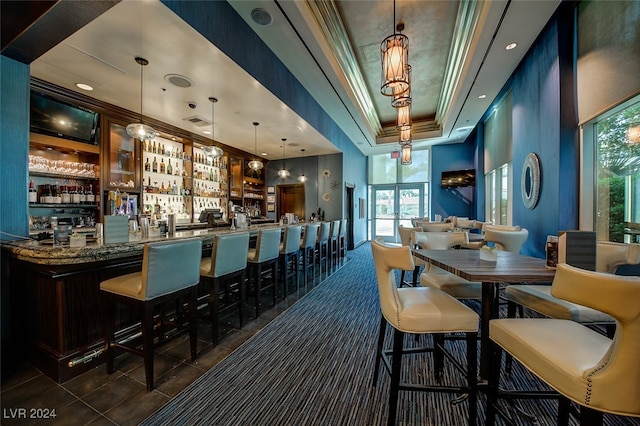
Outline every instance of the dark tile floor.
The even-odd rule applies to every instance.
[[[282,300],[274,307],[263,311],[257,318],[253,318],[241,329],[229,318],[222,318],[220,329],[221,338],[217,346],[212,346],[210,322],[200,320],[198,330],[197,359],[191,362],[188,335],[184,334],[156,350],[154,361],[154,390],[147,393],[142,358],[132,354],[125,353],[117,357],[115,363],[116,372],[109,376],[103,364],[60,385],[26,362],[2,377],[0,397],[0,423],[6,425],[58,424],[65,425],[136,425],[165,404],[183,389],[224,358],[329,275],[323,272],[322,278],[309,282],[305,288],[301,281],[297,292],[294,284],[286,300]],[[270,306],[271,295],[265,292],[263,296],[264,306]],[[56,417],[42,418],[53,411]]]

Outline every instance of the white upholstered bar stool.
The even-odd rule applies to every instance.
[[[395,425],[399,391],[424,391],[454,393],[468,392],[469,424],[476,424],[477,408],[477,345],[476,338],[479,321],[478,315],[456,299],[437,289],[420,287],[398,288],[394,273],[394,269],[407,270],[413,269],[413,257],[409,247],[387,246],[375,240],[371,244],[376,271],[381,309],[381,320],[377,346],[373,386],[377,384],[380,360],[391,375],[391,384],[389,398],[388,425]],[[441,379],[444,365],[444,358],[453,359],[444,347],[444,336],[456,332],[464,333],[466,342],[466,372],[457,360],[451,364],[456,368],[464,372],[466,379],[465,386],[444,386],[412,384],[401,382],[402,356],[409,353],[433,352],[435,369],[434,373],[435,379]],[[429,348],[403,349],[404,333],[427,334],[434,334],[434,346]],[[387,324],[394,328],[392,351],[384,350],[384,340]],[[388,356],[392,357],[391,363]]]
[[[437,288],[458,299],[481,299],[482,293],[482,284],[479,282],[472,282],[460,277],[434,265],[427,264],[423,272],[420,276],[420,285],[426,287]],[[414,237],[416,243],[420,249],[437,250],[447,250],[452,249],[456,246],[468,244],[468,234],[464,232],[417,232]]]
[[[250,248],[247,254],[248,266],[250,279],[253,285],[253,289],[255,301],[255,307],[256,317],[260,315],[261,307],[261,294],[263,290],[271,288],[273,293],[273,306],[275,306],[277,301],[278,265],[278,261],[280,249],[280,243],[282,232],[280,228],[274,228],[270,229],[259,229],[255,248]],[[271,270],[271,279],[270,284],[264,286],[264,272]]]
[[[105,280],[100,283],[101,297],[103,304],[103,324],[106,349],[106,365],[108,375],[114,372],[114,348],[143,356],[147,390],[152,391],[154,380],[154,347],[165,342],[165,336],[162,332],[155,344],[154,327],[154,312],[156,308],[169,302],[180,301],[182,297],[186,297],[188,329],[184,327],[184,320],[179,319],[182,303],[176,303],[176,321],[171,322],[178,331],[189,331],[191,359],[195,361],[197,338],[196,309],[197,287],[200,281],[199,268],[202,252],[202,240],[195,238],[145,244],[141,271]],[[132,345],[116,343],[114,337],[116,304],[130,305],[140,321],[142,344],[141,350]],[[165,321],[161,314],[159,321]],[[165,330],[163,325],[158,330]]]
[[[297,292],[298,288],[299,279],[298,269],[300,250],[300,241],[302,234],[302,225],[289,225],[284,228],[284,232],[280,246],[279,254],[280,268],[280,275],[283,279],[283,292],[285,299],[288,295],[288,288],[289,278],[293,276]]]
[[[497,319],[490,321],[490,337],[493,342],[489,383],[489,400],[487,408],[487,425],[494,425],[498,398],[503,392],[499,390],[501,354],[505,351],[553,389],[560,395],[558,425],[567,425],[570,417],[570,401],[580,406],[580,425],[587,426],[602,424],[603,412],[626,416],[640,417],[640,326],[640,277],[630,277],[585,270],[565,264],[559,264],[551,288],[551,296],[609,314],[616,320],[616,331],[612,339],[572,320],[544,318],[515,318]],[[512,391],[508,393],[510,400],[518,396],[516,392]],[[531,397],[531,391],[519,396],[524,398]]]
[[[245,281],[250,237],[248,232],[231,232],[233,233],[214,235],[211,257],[203,258],[200,265],[200,272],[201,280],[209,285],[209,308],[212,327],[212,340],[214,347],[218,342],[218,330],[220,314],[227,311],[236,310],[239,318],[240,328],[244,326]]]
[[[339,256],[342,261],[346,255],[346,237],[347,219],[342,219],[340,222],[339,240],[340,248],[339,252],[340,250]]]
[[[325,270],[328,275],[329,265],[329,236],[330,232],[331,222],[321,222],[317,237],[315,248],[316,252],[315,259],[316,259],[320,277],[322,277],[322,266],[323,260],[325,265]]]
[[[336,267],[339,261],[339,238],[340,224],[340,220],[335,220],[331,222],[331,226],[329,238],[329,263],[331,264],[330,269]]]
[[[415,241],[413,241],[413,236],[415,232],[422,232],[423,230],[422,226],[407,227],[400,225],[398,228],[398,233],[400,237],[401,245],[404,246],[409,247],[413,249],[415,246]],[[414,257],[414,268],[412,272],[413,276],[411,282],[405,282],[404,277],[406,271],[401,271],[400,282],[400,286],[410,285],[415,287],[418,280],[418,276],[420,272],[420,267],[425,266],[425,262],[422,260]]]
[[[301,264],[303,276],[303,283],[306,289],[308,282],[308,274],[311,272],[313,280],[315,280],[315,248],[318,235],[318,232],[320,225],[319,223],[307,223],[305,227],[303,236],[300,242],[300,249],[302,253],[302,260]]]
[[[570,320],[587,325],[596,325],[615,326],[615,320],[605,313],[551,296],[551,285],[537,284],[535,285],[510,285],[505,290],[505,297],[508,302],[508,317],[515,317],[516,306],[528,308],[542,315],[553,318]],[[598,241],[596,245],[596,271],[614,274],[621,265],[635,265],[640,263],[640,244],[634,243],[630,244],[604,241]],[[609,327],[608,335],[612,336],[614,327]]]

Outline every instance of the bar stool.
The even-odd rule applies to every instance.
[[[575,321],[564,319],[538,318],[511,318],[490,320],[489,331],[492,342],[492,360],[488,382],[489,391],[486,415],[486,425],[494,425],[497,407],[497,400],[503,393],[499,387],[502,351],[506,352],[554,390],[536,395],[530,391],[509,390],[508,398],[559,398],[558,425],[568,425],[570,415],[570,401],[580,406],[580,425],[602,425],[604,412],[625,416],[640,417],[640,364],[638,360],[640,356],[640,319],[638,301],[640,297],[640,278],[585,270],[565,264],[558,264],[551,288],[551,296],[608,314],[616,320],[616,331],[612,339]]]
[[[305,226],[304,234],[300,243],[300,248],[302,252],[302,262],[303,282],[306,289],[308,282],[308,272],[312,271],[312,276],[315,281],[315,248],[318,232],[320,225],[317,223],[310,223]]]
[[[339,237],[340,243],[340,258],[343,259],[346,255],[346,235],[347,219],[342,219],[340,225]]]
[[[412,270],[414,266],[410,246],[391,247],[374,240],[371,245],[376,271],[380,304],[382,313],[377,346],[373,386],[376,386],[381,359],[386,369],[391,373],[391,387],[389,397],[388,425],[394,425],[396,421],[398,395],[400,390],[445,392],[446,393],[468,393],[468,405],[469,424],[475,424],[477,413],[477,346],[476,337],[478,329],[479,317],[475,312],[451,296],[437,289],[421,287],[397,287],[394,269]],[[434,352],[434,377],[439,380],[443,377],[444,358],[449,359],[454,367],[466,375],[466,384],[462,386],[442,386],[401,383],[402,355],[421,352]],[[444,336],[458,332],[464,333],[466,344],[466,357],[467,367],[465,371],[457,360],[444,349]],[[423,334],[433,334],[434,347],[403,350],[404,333]],[[394,327],[393,350],[383,350],[387,323]],[[389,355],[393,356],[391,362],[387,359]]]
[[[103,323],[106,348],[106,365],[108,375],[114,372],[114,349],[118,348],[142,356],[144,360],[147,391],[152,391],[154,382],[154,348],[167,340],[164,332],[158,338],[158,344],[154,343],[154,309],[169,302],[176,302],[176,320],[169,323],[177,332],[189,331],[191,361],[195,360],[197,340],[196,308],[197,288],[199,281],[199,266],[202,253],[202,240],[194,238],[167,242],[148,243],[144,247],[141,271],[105,280],[100,283],[101,297],[103,304]],[[116,305],[119,303],[130,306],[139,317],[141,328],[142,348],[115,342],[114,334]],[[188,325],[184,326],[184,320],[180,319],[181,304],[177,302],[186,296],[187,304],[187,317]],[[159,321],[165,321],[162,314]],[[158,329],[164,330],[164,325]]]
[[[317,254],[316,257],[317,263],[319,270],[320,277],[322,277],[322,262],[324,261],[325,266],[325,270],[328,275],[329,251],[329,236],[331,224],[330,222],[321,222],[320,227],[317,238],[315,248]]]
[[[244,324],[245,279],[249,246],[249,232],[239,232],[214,236],[211,257],[203,258],[200,264],[200,279],[209,285],[209,308],[212,327],[212,341],[215,346],[218,341],[218,327],[220,314],[236,308],[238,312],[240,329]],[[227,302],[223,307],[220,303],[221,299]],[[240,295],[234,298],[232,292]]]
[[[295,279],[296,291],[298,288],[298,269],[300,249],[300,241],[302,233],[302,225],[289,225],[284,228],[283,240],[280,245],[279,256],[281,277],[283,277],[283,290],[285,299],[288,295],[288,285],[289,279],[292,275]]]
[[[331,227],[329,239],[329,259],[331,264],[332,264],[331,268],[335,267],[338,263],[339,251],[339,236],[340,220],[335,220],[331,222]]]
[[[413,248],[415,247],[416,243],[413,239],[414,232],[422,232],[423,230],[422,226],[411,227],[407,227],[400,225],[397,229],[399,234],[402,246],[407,246]],[[400,286],[411,286],[416,287],[418,280],[418,276],[420,272],[421,267],[425,266],[425,262],[418,258],[414,257],[414,264],[415,266],[412,272],[412,281],[410,282],[405,281],[404,277],[406,271],[401,271],[400,282]]]
[[[280,228],[272,229],[260,229],[257,238],[256,247],[248,250],[247,258],[255,300],[255,305],[256,317],[259,316],[261,307],[260,298],[262,291],[272,287],[273,295],[273,306],[275,306],[277,297],[278,267],[278,263],[281,235],[282,233]],[[271,284],[263,286],[263,276],[266,271],[271,271],[272,275]]]

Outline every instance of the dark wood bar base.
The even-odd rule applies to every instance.
[[[10,322],[4,327],[2,341],[3,369],[11,369],[12,360],[27,360],[56,382],[62,383],[104,362],[103,352],[104,348],[99,285],[101,281],[140,270],[142,262],[142,250],[145,241],[89,246],[83,249],[42,247],[36,242],[25,242],[3,243],[2,248],[2,284],[3,308],[7,306]],[[119,306],[116,315],[116,340],[131,337],[134,322],[131,313],[123,306]],[[175,238],[198,236],[203,239],[203,256],[210,256],[213,237],[217,232],[229,232],[229,230],[189,231],[179,234]],[[200,299],[208,298],[208,289],[201,285],[199,290]],[[257,234],[257,229],[249,229],[250,234]]]

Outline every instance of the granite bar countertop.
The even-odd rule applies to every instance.
[[[214,228],[202,230],[177,231],[173,237],[152,236],[143,238],[141,233],[129,233],[129,242],[121,243],[105,243],[101,241],[88,241],[85,247],[55,246],[48,242],[30,240],[14,241],[1,241],[3,253],[24,261],[42,265],[71,265],[98,262],[122,258],[133,257],[142,255],[145,243],[160,241],[165,241],[197,237],[203,240],[203,245],[211,244],[215,235],[248,231],[256,236],[259,230],[266,227],[280,227],[279,223],[267,225],[255,225],[247,229],[235,230],[228,228]]]

